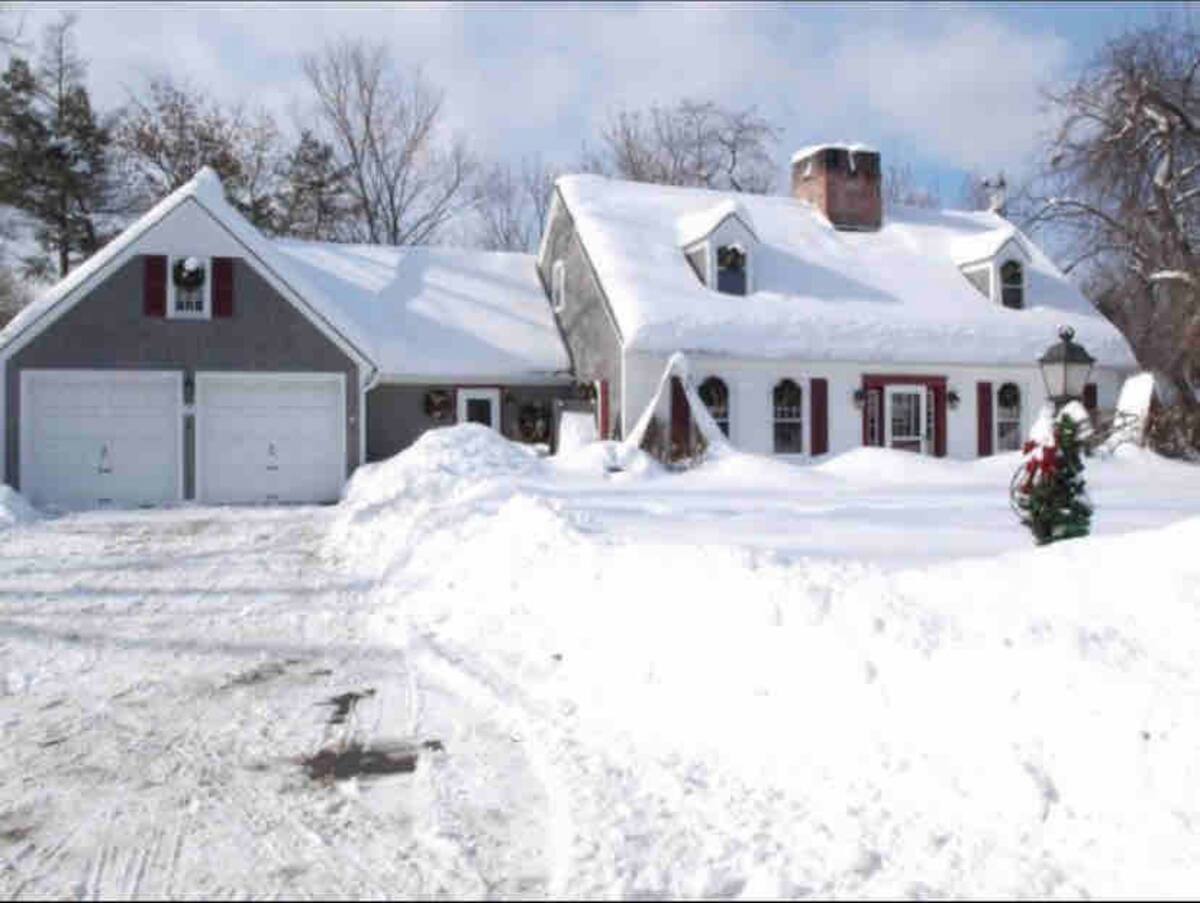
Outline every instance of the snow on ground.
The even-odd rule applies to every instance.
[[[24,523],[29,523],[37,519],[39,515],[20,494],[7,485],[0,484],[0,530]]]
[[[1007,508],[1007,482],[1018,456],[958,463],[866,449],[806,468],[734,453],[680,476],[639,460],[626,472],[610,471],[617,447],[599,442],[562,459],[540,458],[477,426],[431,431],[406,454],[359,471],[338,508],[95,513],[41,521],[5,533],[0,561],[0,896],[390,895],[750,896],[1179,895],[1196,882],[1200,662],[1194,637],[1200,598],[1200,471],[1128,447],[1088,465],[1097,536],[1037,549]],[[420,751],[414,773],[324,785],[306,778],[294,759],[352,735],[363,742],[410,742]],[[369,689],[344,725],[331,724],[331,697]]]

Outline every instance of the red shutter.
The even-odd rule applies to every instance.
[[[934,401],[934,456],[939,457],[945,457],[947,453],[947,387],[942,384],[932,386]]]
[[[234,311],[234,297],[233,258],[223,257],[214,257],[212,261],[212,318],[232,318]]]
[[[600,380],[598,384],[598,406],[600,438],[607,440],[610,436],[610,415],[609,384],[609,380]]]
[[[144,259],[144,271],[143,290],[144,312],[145,316],[150,317],[162,318],[166,316],[167,300],[167,257],[159,255],[146,255]]]
[[[811,407],[811,454],[815,456],[828,453],[828,382],[825,378],[815,378],[810,381]]]
[[[993,397],[992,384],[988,382],[977,382],[977,413],[978,453],[980,457],[992,455],[993,451]]]
[[[1087,383],[1084,388],[1083,404],[1089,413],[1095,412],[1098,407],[1098,393],[1097,384],[1093,383]]]

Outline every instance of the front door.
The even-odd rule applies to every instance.
[[[478,423],[498,431],[500,430],[500,393],[498,389],[459,389],[458,394],[458,404],[457,419],[459,423]]]
[[[885,432],[885,446],[892,448],[920,453],[926,451],[924,437],[924,426],[927,420],[926,409],[926,388],[920,384],[915,386],[886,386],[885,391],[886,408],[884,420]]]

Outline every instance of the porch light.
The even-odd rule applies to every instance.
[[[1059,329],[1060,342],[1048,348],[1039,360],[1040,367],[1048,396],[1057,410],[1073,399],[1081,398],[1095,359],[1080,345],[1074,342],[1074,330],[1067,325]]]
[[[855,388],[853,395],[853,401],[856,408],[861,409],[865,403],[866,393],[862,388]]]

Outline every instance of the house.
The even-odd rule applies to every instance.
[[[346,477],[361,463],[395,454],[429,426],[467,420],[485,423],[516,439],[547,440],[553,399],[571,395],[570,363],[530,256],[425,248],[382,248],[267,240],[227,203],[217,175],[204,169],[17,316],[0,334],[0,480],[20,489],[34,504],[74,508],[110,505],[151,505],[193,499],[207,503],[336,501]]]
[[[859,144],[806,147],[793,157],[789,195],[764,196],[637,183],[585,174],[558,179],[538,256],[538,267],[580,380],[595,387],[601,432],[608,436],[626,435],[651,400],[669,357],[685,351],[700,396],[732,443],[748,451],[804,458],[869,445],[965,459],[1018,448],[1046,397],[1037,359],[1056,339],[1060,325],[1072,325],[1078,340],[1096,359],[1084,403],[1111,410],[1124,376],[1137,366],[1126,340],[1092,306],[1026,235],[997,213],[883,208],[881,155]],[[678,381],[655,412],[662,441],[672,457],[688,456],[697,435]]]

